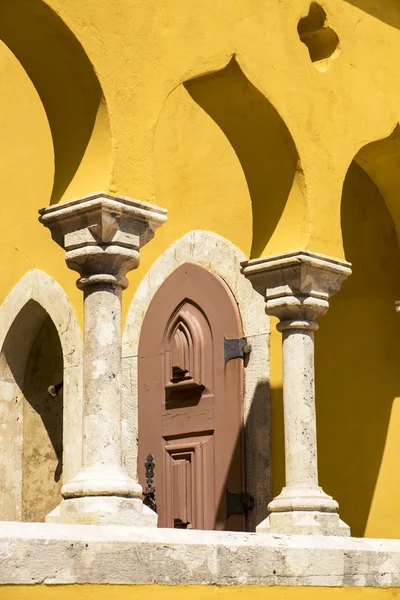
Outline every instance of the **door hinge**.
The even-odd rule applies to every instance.
[[[252,349],[250,344],[247,343],[247,338],[245,337],[229,339],[224,336],[224,361],[226,366],[228,361],[238,358],[243,358],[244,362],[244,366],[246,367],[249,361],[250,355]]]
[[[155,498],[155,486],[153,485],[154,479],[155,463],[153,455],[149,453],[146,460],[145,465],[146,483],[146,487],[143,493],[144,498],[143,503],[155,512],[157,512],[157,508]]]
[[[254,508],[255,501],[253,496],[247,493],[234,493],[227,489],[226,490],[227,516],[228,519],[231,515],[238,514],[243,514]]]

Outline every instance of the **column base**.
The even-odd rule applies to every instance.
[[[157,527],[158,515],[144,504],[140,498],[125,498],[113,496],[88,496],[79,498],[71,498],[63,500],[59,506],[46,516],[46,522],[57,523],[81,524],[104,525],[122,525],[140,527]]]
[[[142,493],[142,487],[133,479],[129,476],[123,468],[118,465],[94,465],[96,466],[83,467],[74,478],[63,485],[61,492],[64,498],[75,498],[91,496],[115,496],[122,497],[139,498]]]
[[[288,533],[304,535],[314,534],[319,535],[350,536],[350,528],[338,517],[338,503],[330,496],[325,493],[320,486],[304,487],[290,487],[286,486],[278,496],[272,500],[268,506],[271,515],[256,527],[256,532],[265,533]]]
[[[271,501],[268,506],[268,510],[272,513],[279,512],[306,511],[312,511],[328,513],[336,513],[339,507],[337,502],[330,496],[324,492],[322,488],[318,486],[304,487],[293,487],[285,486],[282,490],[280,494]]]
[[[339,536],[350,537],[350,528],[340,519],[338,514],[334,513],[327,513],[311,511],[292,511],[290,512],[280,512],[272,513],[256,527],[256,533],[276,533],[287,534],[310,535]]]

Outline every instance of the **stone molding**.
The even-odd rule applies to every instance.
[[[9,330],[20,312],[29,301],[34,301],[45,310],[52,320],[59,335],[63,353],[64,367],[64,432],[63,479],[67,480],[75,475],[81,467],[82,455],[81,415],[82,395],[82,372],[83,346],[80,326],[71,304],[66,294],[60,285],[51,277],[42,271],[33,268],[25,274],[16,284],[5,299],[0,307],[0,348],[2,348]]]
[[[244,415],[246,427],[247,473],[248,490],[256,499],[257,507],[249,513],[248,529],[253,531],[257,523],[267,516],[267,505],[271,498],[270,465],[270,417],[269,394],[269,318],[265,315],[263,299],[253,289],[251,285],[240,273],[240,264],[246,257],[233,243],[213,232],[194,230],[186,234],[174,242],[153,264],[142,280],[129,307],[123,338],[123,406],[124,462],[131,476],[137,477],[137,359],[139,339],[142,325],[147,309],[154,295],[162,284],[175,269],[185,262],[191,262],[208,269],[220,276],[230,288],[237,301],[242,320],[244,333],[252,347],[251,357],[245,372]]]
[[[281,320],[302,319],[311,321],[327,312],[329,305],[329,298],[340,289],[342,283],[351,273],[351,266],[348,262],[305,250],[297,250],[275,255],[242,262],[242,271],[261,295],[265,297],[267,313],[277,317]]]
[[[0,585],[27,584],[148,584],[187,585],[191,584],[216,585],[314,586],[337,587],[400,587],[400,540],[363,539],[335,537],[162,529],[142,527],[100,526],[0,522]]]
[[[128,271],[137,267],[139,262],[139,249],[152,239],[157,228],[166,221],[166,210],[148,203],[131,199],[123,196],[114,196],[101,191],[86,196],[39,210],[40,222],[51,230],[52,237],[66,252],[66,264],[81,275],[78,285],[81,289],[91,283],[116,283],[127,288],[128,282],[125,276]]]

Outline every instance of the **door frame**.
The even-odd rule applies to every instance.
[[[240,274],[240,263],[247,258],[233,243],[215,233],[197,230],[188,233],[173,243],[153,264],[141,281],[128,310],[123,337],[123,414],[122,418],[123,436],[123,459],[125,467],[132,476],[137,477],[137,469],[144,467],[137,464],[138,414],[138,386],[137,360],[139,339],[143,321],[149,305],[155,293],[172,272],[186,261],[208,269],[221,277],[229,287],[236,300],[242,321],[244,334],[252,347],[251,357],[244,374],[245,469],[247,490],[255,499],[255,508],[248,513],[247,530],[254,531],[257,524],[267,517],[267,503],[272,499],[271,488],[270,456],[271,432],[270,389],[269,383],[270,373],[269,341],[270,329],[269,320],[264,311],[264,300],[252,287],[249,281]]]

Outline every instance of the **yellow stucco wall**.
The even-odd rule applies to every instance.
[[[183,600],[189,596],[194,600],[260,600],[266,598],[271,600],[390,600],[400,597],[400,589],[346,588],[269,587],[255,586],[249,587],[243,586],[227,587],[205,586],[136,586],[94,585],[67,586],[34,586],[0,587],[1,598],[5,600],[62,600],[66,599],[71,600],[145,600],[152,598],[159,600]]]
[[[15,0],[2,8],[0,28],[0,153],[1,209],[0,230],[0,302],[25,272],[36,266],[60,282],[82,321],[82,298],[75,286],[76,275],[65,267],[63,252],[36,219],[39,207],[101,189],[157,203],[169,209],[169,221],[142,251],[140,268],[130,275],[131,286],[124,294],[124,316],[143,275],[159,255],[185,232],[199,228],[217,232],[234,242],[248,257],[302,247],[353,261],[354,274],[334,300],[317,336],[317,399],[320,477],[323,488],[340,502],[340,514],[357,536],[400,537],[400,446],[399,318],[394,313],[394,301],[400,298],[400,259],[398,241],[400,226],[398,125],[400,118],[400,13],[391,0],[321,0],[329,24],[339,37],[339,48],[325,73],[316,69],[297,33],[298,20],[308,14],[310,0],[264,0],[227,2],[220,0],[150,0],[146,2],[119,0]],[[279,334],[272,334],[273,490],[278,493],[283,483],[283,439]]]
[[[281,587],[245,586],[226,587],[206,586],[183,586],[135,585],[131,586],[117,585],[86,585],[42,586],[8,586],[0,587],[1,598],[6,600],[62,600],[66,598],[70,600],[146,600],[150,597],[159,600],[183,600],[189,596],[195,600],[261,600],[265,598],[269,600],[388,600],[400,597],[400,590],[391,588],[337,588]]]

